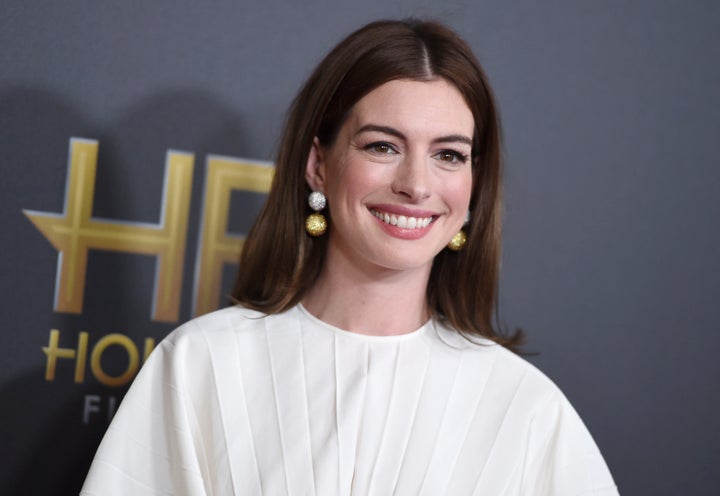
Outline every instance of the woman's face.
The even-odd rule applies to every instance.
[[[365,270],[378,269],[429,271],[434,258],[462,226],[468,209],[472,189],[471,146],[474,128],[473,116],[458,90],[443,79],[429,82],[396,80],[381,85],[357,102],[342,126],[332,147],[322,147],[316,140],[308,162],[307,179],[311,188],[325,193],[331,218],[329,230],[328,260],[343,260]]]

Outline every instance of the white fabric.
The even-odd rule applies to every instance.
[[[157,347],[128,392],[99,448],[81,494],[86,496],[141,495],[472,495],[613,495],[618,494],[603,458],[581,420],[556,386],[529,363],[493,343],[473,344],[433,320],[410,334],[386,337],[360,335],[337,329],[316,319],[299,306],[279,315],[268,316],[239,307],[222,310],[189,322],[171,334]]]

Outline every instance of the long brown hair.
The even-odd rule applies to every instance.
[[[435,257],[427,290],[428,303],[437,318],[445,319],[462,334],[484,336],[511,348],[519,345],[521,334],[506,336],[495,329],[492,319],[496,309],[500,250],[501,220],[501,152],[499,119],[493,97],[485,75],[468,45],[451,30],[434,21],[376,21],[354,32],[334,48],[320,63],[295,99],[289,111],[278,153],[275,174],[268,199],[246,240],[232,297],[245,306],[268,313],[279,313],[298,303],[318,279],[327,248],[327,237],[312,238],[305,233],[304,220],[309,212],[306,202],[310,191],[305,180],[305,167],[314,137],[324,146],[330,146],[353,105],[372,90],[389,81],[399,79],[426,81],[442,78],[455,86],[463,96],[474,117],[475,127],[472,146],[473,184],[466,246],[460,253],[444,250]]]

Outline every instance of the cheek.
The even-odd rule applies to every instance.
[[[355,200],[361,199],[372,193],[382,189],[387,182],[385,173],[379,168],[367,167],[367,164],[348,164],[342,174],[338,176],[337,190],[339,194]]]
[[[462,174],[455,178],[446,182],[446,190],[449,196],[452,200],[453,205],[457,208],[462,208],[464,211],[469,205],[470,199],[472,192],[472,175],[469,170],[466,174]]]

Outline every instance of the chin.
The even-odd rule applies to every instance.
[[[401,271],[430,270],[435,255],[431,253],[419,254],[403,253],[399,250],[384,256],[380,256],[375,259],[375,264],[388,270]]]

